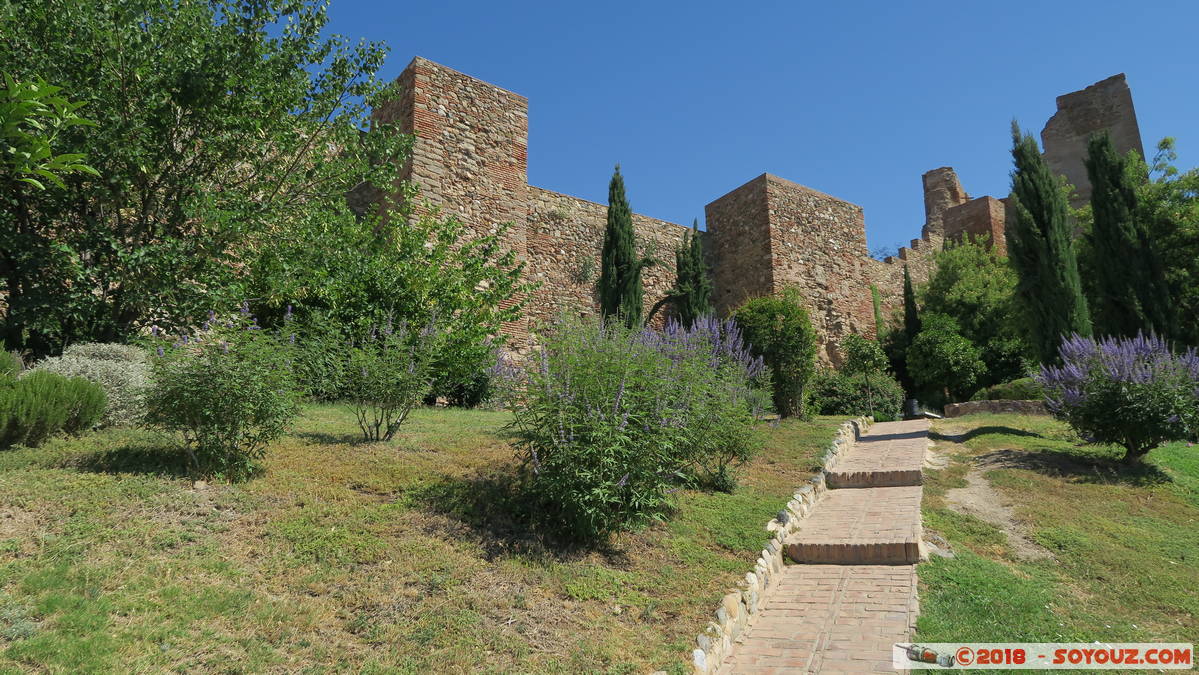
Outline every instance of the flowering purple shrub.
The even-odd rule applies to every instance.
[[[341,350],[342,378],[346,390],[345,401],[354,413],[366,441],[390,441],[413,409],[432,389],[435,373],[434,366],[445,335],[434,322],[419,331],[410,330],[405,323],[393,324],[389,322],[380,327],[370,329],[368,333]]]
[[[1135,338],[1106,338],[1098,341],[1076,335],[1064,340],[1060,348],[1062,366],[1043,366],[1036,379],[1044,387],[1047,407],[1057,417],[1066,421],[1089,442],[1117,444],[1126,449],[1125,462],[1135,462],[1161,443],[1193,437],[1199,430],[1199,354],[1194,347],[1182,352],[1174,352],[1164,339],[1140,335]]]
[[[570,537],[590,541],[601,540],[612,532],[665,514],[672,490],[686,480],[702,479],[728,488],[733,467],[751,457],[759,443],[755,430],[757,398],[754,383],[766,374],[762,359],[752,357],[735,324],[703,318],[688,330],[673,321],[661,333],[650,329],[629,329],[618,323],[570,322],[558,327],[524,371],[522,392],[513,399],[519,453],[541,517]],[[512,375],[510,364],[496,368]]]
[[[191,469],[200,474],[236,480],[248,477],[256,471],[269,443],[281,436],[289,423],[297,416],[300,392],[294,378],[292,335],[262,329],[244,304],[241,310],[229,318],[219,318],[212,312],[196,334],[165,335],[154,329],[149,386],[145,394],[146,424],[181,434]]]

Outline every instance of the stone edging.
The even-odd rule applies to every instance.
[[[758,613],[768,595],[775,589],[783,568],[783,540],[799,529],[799,521],[807,517],[827,488],[825,475],[873,423],[873,417],[859,417],[841,424],[834,440],[826,449],[821,461],[822,471],[796,490],[791,501],[765,527],[773,535],[758,557],[754,570],[746,574],[735,590],[723,597],[714,618],[697,638],[697,648],[692,651],[693,663],[696,675],[708,675],[717,671],[722,661],[731,651],[735,641],[745,629],[751,617]]]
[[[958,403],[946,404],[944,410],[945,417],[952,418],[975,413],[1045,415],[1049,414],[1043,401],[1039,400],[984,400]]]

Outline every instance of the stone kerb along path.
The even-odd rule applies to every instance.
[[[696,673],[892,673],[892,644],[908,640],[918,612],[915,565],[920,558],[922,477],[921,468],[927,446],[927,420],[871,424],[868,417],[845,424],[824,461],[824,472],[796,494],[797,498],[768,527],[775,535],[741,593],[727,595],[694,654]],[[798,564],[782,565],[782,554]]]

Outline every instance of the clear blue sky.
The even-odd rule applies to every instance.
[[[1055,109],[1055,97],[1120,72],[1127,73],[1147,153],[1163,135],[1177,136],[1181,167],[1199,165],[1199,3],[1195,1],[877,2],[395,2],[332,0],[330,30],[350,37],[386,41],[392,50],[383,74],[392,79],[417,54],[530,98],[529,183],[603,203],[613,165],[620,162],[634,211],[678,223],[703,222],[703,205],[766,171],[864,206],[870,247],[893,246],[918,236],[923,220],[921,173],[938,166],[953,165],[970,196],[1007,195],[1011,118],[1037,134]]]

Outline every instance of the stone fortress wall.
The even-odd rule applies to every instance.
[[[526,278],[540,285],[528,300],[523,318],[503,328],[518,351],[530,346],[539,330],[563,314],[589,315],[597,312],[594,295],[607,206],[527,184],[528,99],[417,56],[398,78],[400,98],[375,110],[377,119],[399,123],[401,130],[417,137],[404,177],[420,185],[422,199],[461,219],[478,236],[495,232],[500,223],[512,223],[504,242],[526,265]],[[839,341],[849,333],[875,336],[871,286],[878,289],[887,315],[902,303],[902,271],[906,264],[915,283],[926,282],[933,268],[933,256],[947,241],[985,234],[1002,249],[1005,202],[991,197],[969,198],[951,167],[941,167],[924,174],[925,221],[919,237],[882,262],[868,255],[862,207],[765,173],[706,205],[705,244],[714,280],[716,309],[723,316],[747,299],[776,292],[792,284],[802,290],[822,342],[821,361],[840,363]],[[1058,98],[1058,111],[1042,134],[1047,158],[1055,168],[1080,166],[1089,133],[1111,127],[1119,150],[1141,149],[1131,98],[1122,74],[1084,90]],[[689,228],[636,214],[633,221],[639,240],[655,252],[660,263],[644,272],[645,304],[647,311],[674,284],[674,251]],[[1085,188],[1085,173],[1068,175],[1081,190]]]

